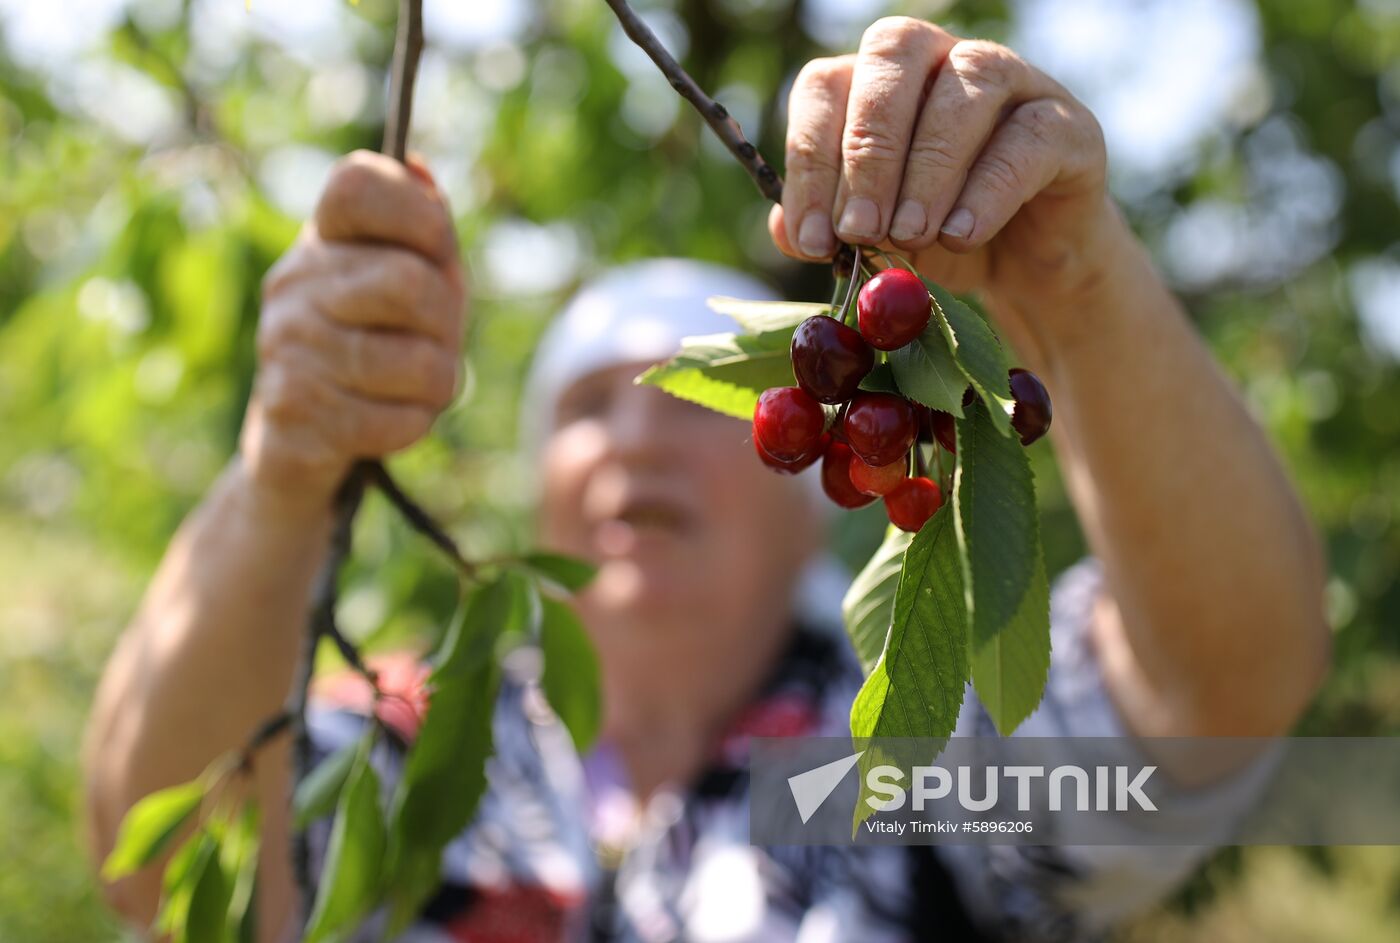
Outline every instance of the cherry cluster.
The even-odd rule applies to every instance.
[[[767,389],[759,398],[753,418],[753,440],[759,460],[778,473],[797,474],[821,460],[821,480],[825,494],[840,507],[854,510],[882,497],[890,522],[906,531],[916,532],[943,504],[943,489],[927,472],[917,442],[935,442],[951,455],[957,454],[954,416],[914,402],[897,393],[860,389],[860,385],[876,364],[877,351],[895,351],[922,334],[932,314],[932,300],[920,277],[902,268],[888,268],[872,276],[856,297],[856,329],[836,317],[823,314],[808,318],[794,330],[790,356],[797,386]],[[1013,368],[1008,379],[1015,404],[1011,421],[1023,444],[1030,444],[1046,432],[1052,416],[1049,396],[1040,380],[1028,371]],[[963,404],[970,405],[974,393],[969,386]]]

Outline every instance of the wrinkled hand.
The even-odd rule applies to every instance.
[[[823,259],[832,256],[838,241],[867,245],[890,245],[911,255],[923,273],[957,291],[984,289],[1002,297],[1029,299],[1067,289],[1094,261],[1112,213],[1106,197],[1104,144],[1100,127],[1087,109],[1058,84],[1000,44],[959,38],[932,24],[903,16],[876,21],[864,34],[858,54],[814,60],[801,71],[791,92],[783,204],[770,215],[770,231],[781,251],[800,258]]]
[[[314,213],[294,247],[276,264],[265,279],[257,346],[259,366],[241,440],[241,460],[250,479],[263,488],[324,505],[354,460],[400,451],[425,436],[438,413],[453,401],[458,377],[465,283],[450,215],[425,168],[369,152],[357,152],[341,160],[331,174]]]

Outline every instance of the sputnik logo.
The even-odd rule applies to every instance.
[[[861,751],[851,755],[788,778],[788,783],[803,824],[807,823],[817,810],[838,786],[865,751]]]

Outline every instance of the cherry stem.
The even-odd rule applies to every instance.
[[[841,306],[840,312],[842,322],[849,325],[853,300],[856,295],[858,283],[861,281],[858,269],[853,268],[851,277],[848,282],[846,294]]]
[[[905,258],[897,254],[890,254],[880,249],[873,250],[882,258],[888,268],[901,267],[918,276],[917,269]]]

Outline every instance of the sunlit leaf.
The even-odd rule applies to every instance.
[[[102,876],[108,882],[131,874],[156,858],[197,811],[205,793],[203,782],[197,780],[169,787],[147,795],[130,808],[123,819],[113,848],[103,865]]]
[[[874,668],[884,650],[894,612],[894,602],[906,551],[913,538],[912,534],[891,526],[887,531],[883,542],[851,584],[843,600],[842,607],[844,622],[864,671],[868,675]]]
[[[791,329],[754,335],[720,334],[685,338],[680,352],[670,360],[647,370],[636,379],[638,383],[656,386],[675,396],[740,419],[751,420],[759,395],[768,388],[795,385],[790,356]]]
[[[951,509],[945,506],[929,519],[907,547],[895,597],[890,633],[878,662],[857,695],[850,712],[853,738],[888,737],[941,738],[952,733],[959,712],[968,675],[966,611],[964,607],[958,544]]]
[[[256,880],[260,847],[260,814],[256,802],[249,800],[245,804],[240,814],[229,829],[223,845],[223,865],[226,873],[232,876],[232,885],[228,908],[228,928],[232,937],[240,943],[252,943],[256,938],[257,925],[256,906]]]
[[[722,296],[713,296],[707,300],[707,305],[716,312],[733,318],[746,333],[755,334],[793,328],[809,317],[830,314],[834,309],[830,304],[820,303],[773,301],[755,301]]]

